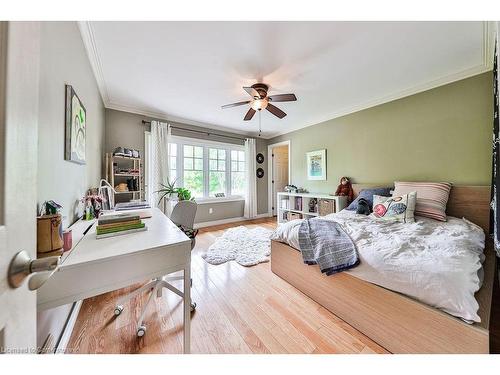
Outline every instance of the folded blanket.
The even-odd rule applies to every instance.
[[[359,260],[355,245],[351,238],[347,235],[342,227],[339,223],[329,220],[315,218],[303,220],[300,226],[298,234],[301,253],[305,264],[318,264],[322,273],[329,275],[349,269],[358,265]]]

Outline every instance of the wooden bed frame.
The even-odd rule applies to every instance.
[[[345,272],[330,276],[323,275],[317,267],[305,265],[302,261],[300,252],[283,243],[272,241],[271,264],[272,271],[311,298],[392,353],[489,353],[489,336],[490,316],[496,257],[494,253],[492,243],[487,237],[485,254],[483,287],[475,294],[480,307],[479,312],[481,323],[471,325],[442,311],[403,295],[357,278]],[[446,213],[451,216],[464,217],[480,226],[488,233],[489,225],[490,186],[454,186],[451,191]],[[356,197],[363,188],[372,187],[376,185],[353,185]]]

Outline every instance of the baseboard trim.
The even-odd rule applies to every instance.
[[[260,214],[256,216],[256,217],[252,219],[248,219],[244,217],[237,217],[231,218],[212,221],[198,223],[194,224],[194,229],[198,229],[212,226],[226,224],[236,222],[252,220],[266,217],[270,217],[268,213],[263,213],[265,214]]]
[[[55,354],[62,354],[66,353],[67,347],[69,343],[74,327],[76,323],[77,319],[83,300],[78,300],[80,301],[75,302],[70,313],[67,321],[55,350]]]

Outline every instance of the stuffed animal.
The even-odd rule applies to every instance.
[[[371,213],[371,209],[369,203],[366,199],[362,198],[360,198],[357,203],[358,203],[357,209],[356,212],[358,214],[368,215]]]
[[[347,196],[348,204],[352,202],[354,193],[352,188],[351,183],[348,177],[342,177],[340,180],[340,184],[337,189],[335,193],[335,195],[340,196]]]

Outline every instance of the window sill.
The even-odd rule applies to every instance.
[[[219,203],[234,202],[239,201],[243,201],[246,199],[243,197],[225,197],[221,198],[203,198],[195,199],[196,203],[200,205],[209,204]]]

